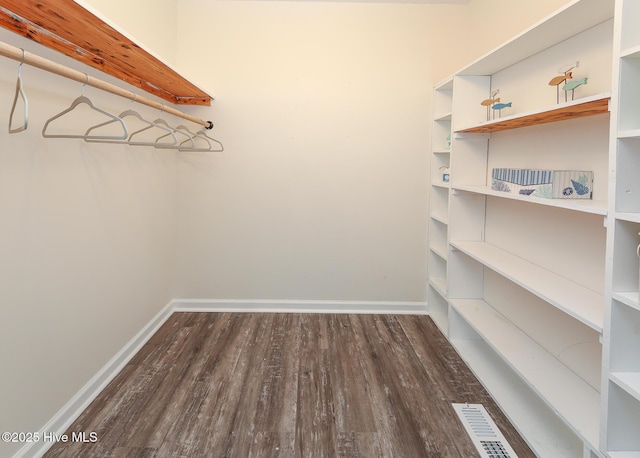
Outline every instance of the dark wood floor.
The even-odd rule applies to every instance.
[[[452,408],[451,402],[483,403],[520,458],[534,456],[459,357],[427,316],[396,315],[175,313],[66,432],[98,433],[96,443],[57,443],[45,456],[52,457],[276,457],[470,457],[478,456]]]

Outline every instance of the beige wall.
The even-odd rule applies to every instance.
[[[101,18],[149,52],[163,61],[170,65],[175,66],[177,59],[177,28],[176,15],[178,0],[74,0]]]
[[[312,2],[217,1],[182,1],[178,10],[178,65],[214,92],[215,131],[227,148],[224,154],[186,158],[180,162],[180,201],[178,297],[415,301],[424,300],[430,135],[431,95],[432,85],[505,39],[507,35],[530,25],[552,11],[551,3],[474,0],[467,6],[451,5]],[[501,19],[486,33],[486,23],[497,17]]]
[[[290,2],[225,2],[187,1],[179,6],[179,65],[214,91],[215,134],[224,141],[226,153],[185,157],[180,163],[180,200],[178,296],[204,298],[417,301],[424,300],[427,218],[427,191],[430,102],[433,75],[450,55],[442,46],[463,7],[405,4]]]

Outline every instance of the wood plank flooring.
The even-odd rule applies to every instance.
[[[473,457],[478,455],[451,406],[452,402],[483,403],[520,458],[534,456],[477,380],[427,316],[388,315],[215,313],[175,313],[74,423],[67,433],[97,433],[97,442],[56,443],[45,457],[386,457]]]

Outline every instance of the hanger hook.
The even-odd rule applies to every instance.
[[[85,92],[85,87],[86,87],[89,81],[89,76],[86,72],[85,75],[86,79],[82,87],[82,95],[83,97],[85,95],[84,90]]]
[[[134,97],[131,101],[130,105],[130,109],[132,109],[134,101],[135,103],[137,99],[137,94],[133,93]]]
[[[26,60],[26,52],[22,47],[22,54],[23,54],[21,63],[19,64],[18,75],[19,76],[21,76],[22,68]]]

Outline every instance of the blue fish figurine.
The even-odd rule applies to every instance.
[[[512,106],[512,102],[508,102],[510,103],[498,103],[494,104],[491,108],[494,110],[500,110],[507,107],[511,107]]]

